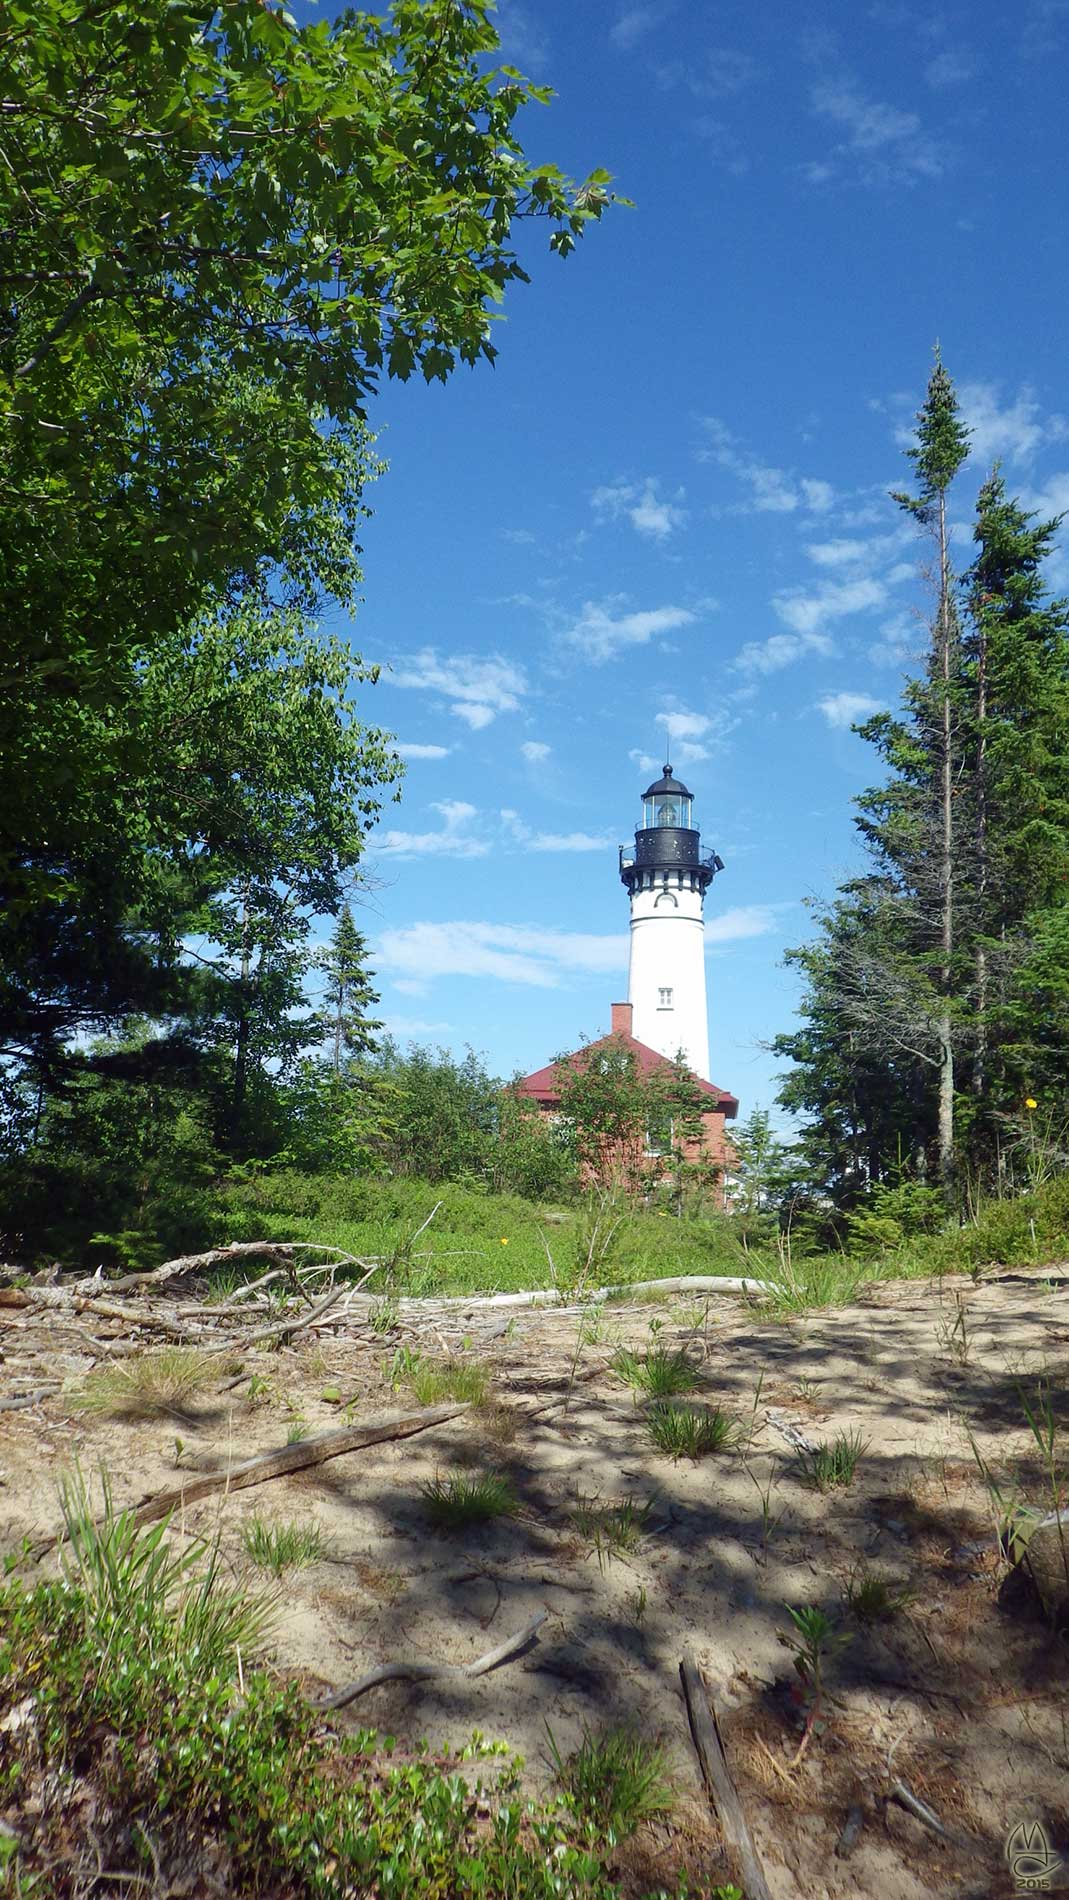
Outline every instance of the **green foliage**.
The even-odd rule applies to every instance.
[[[375,1032],[383,1026],[365,1013],[380,1000],[372,986],[366,966],[367,949],[364,937],[356,928],[350,908],[346,905],[338,920],[331,944],[318,960],[318,966],[326,979],[322,1027],[330,1042],[332,1071],[335,1078],[341,1078],[343,1061],[366,1054],[375,1047]]]
[[[675,1458],[686,1457],[696,1460],[712,1453],[727,1449],[738,1443],[740,1435],[738,1422],[718,1407],[696,1407],[661,1401],[650,1407],[645,1420],[645,1429],[654,1446]]]
[[[900,713],[879,714],[859,729],[887,769],[886,781],[857,800],[857,823],[869,857],[869,868],[818,911],[815,940],[788,955],[805,982],[800,1028],[774,1045],[797,1066],[785,1079],[780,1100],[805,1118],[800,1146],[811,1175],[848,1211],[879,1186],[894,1185],[908,1156],[919,1192],[928,1179],[1006,1185],[1028,1183],[1024,1103],[1036,1099],[1053,1126],[1061,1128],[1069,1095],[1069,937],[1064,894],[1069,871],[1069,769],[1063,737],[1069,717],[1069,603],[1049,597],[1044,576],[1060,524],[1032,516],[1008,495],[998,468],[980,486],[974,525],[975,559],[963,575],[951,572],[946,495],[968,452],[950,377],[937,360],[911,454],[919,478],[917,495],[896,497],[937,539],[937,571],[931,648],[923,674],[907,684]],[[862,1204],[850,1238],[857,1251],[877,1252],[911,1233],[898,1211]]]
[[[785,1635],[780,1638],[792,1650],[794,1667],[806,1690],[808,1706],[802,1739],[791,1765],[796,1766],[800,1761],[814,1733],[819,1732],[826,1694],[826,1673],[829,1662],[851,1640],[850,1633],[838,1629],[830,1617],[820,1607],[808,1605],[796,1608],[787,1605],[787,1609],[794,1628],[794,1635]]]
[[[546,1726],[555,1779],[582,1823],[613,1844],[629,1837],[645,1820],[670,1812],[674,1804],[665,1751],[629,1728],[610,1727],[596,1733],[584,1729],[581,1744],[566,1757],[562,1756],[552,1730]]]
[[[855,1430],[837,1433],[830,1443],[800,1454],[799,1471],[805,1482],[822,1492],[847,1486],[853,1481],[858,1463],[867,1448],[868,1442]]]
[[[223,1865],[237,1897],[282,1890],[300,1900],[336,1900],[375,1893],[385,1900],[483,1900],[504,1893],[516,1900],[616,1900],[617,1889],[604,1873],[604,1844],[583,1839],[570,1808],[539,1809],[519,1799],[517,1770],[507,1763],[492,1790],[461,1777],[460,1762],[495,1750],[477,1742],[450,1759],[392,1765],[370,1731],[340,1741],[325,1731],[296,1688],[284,1688],[249,1663],[263,1613],[243,1589],[224,1585],[212,1562],[198,1581],[196,1552],[177,1559],[167,1552],[165,1525],[139,1531],[109,1510],[103,1526],[93,1530],[83,1493],[67,1507],[77,1562],[71,1579],[30,1590],[14,1581],[0,1595],[0,1707],[5,1715],[30,1698],[34,1722],[8,1726],[3,1763],[5,1810],[17,1818],[34,1795],[37,1774],[60,1775],[77,1763],[83,1786],[99,1773],[98,1851],[114,1846],[126,1867],[139,1852],[150,1879],[149,1838],[165,1858],[174,1842],[186,1878],[203,1850],[205,1887]],[[33,1892],[38,1870],[55,1867],[54,1842],[38,1810],[35,1826],[22,1829],[14,1865],[23,1892]],[[70,1810],[64,1810],[62,1851],[69,1855],[72,1839]]]
[[[426,1482],[420,1487],[430,1520],[436,1528],[450,1531],[463,1529],[513,1515],[519,1509],[519,1501],[510,1480],[501,1473],[486,1472],[473,1475],[460,1473]]]
[[[253,1564],[270,1572],[277,1580],[288,1570],[308,1567],[322,1560],[329,1547],[319,1526],[308,1522],[273,1522],[257,1516],[242,1526],[242,1548]]]
[[[612,1370],[625,1382],[654,1399],[669,1398],[678,1393],[689,1391],[699,1384],[699,1371],[683,1349],[674,1351],[662,1346],[647,1348],[641,1355],[628,1348],[620,1348],[611,1361]]]

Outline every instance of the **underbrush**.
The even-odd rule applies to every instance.
[[[13,1580],[0,1593],[0,1796],[14,1833],[5,1834],[5,1891],[64,1899],[104,1879],[135,1886],[250,1896],[276,1892],[295,1900],[473,1900],[508,1895],[511,1900],[613,1900],[619,1891],[606,1869],[606,1845],[579,1798],[567,1789],[547,1807],[522,1800],[517,1767],[502,1747],[477,1739],[457,1754],[392,1762],[393,1744],[368,1731],[339,1740],[298,1693],[247,1661],[269,1614],[262,1600],[221,1577],[210,1548],[171,1552],[165,1525],[141,1530],[109,1506],[95,1524],[86,1488],[77,1483],[63,1500],[69,1551],[64,1577],[29,1588]],[[458,1772],[465,1760],[504,1756],[488,1787]],[[679,1900],[688,1892],[682,1879],[670,1887]]]
[[[378,1257],[392,1263],[391,1283],[396,1291],[413,1294],[526,1290],[555,1284],[553,1262],[570,1263],[581,1246],[589,1215],[583,1203],[548,1205],[450,1183],[432,1184],[414,1179],[345,1180],[277,1173],[225,1187],[217,1230],[218,1242],[254,1239],[318,1240],[361,1257]],[[660,1209],[640,1207],[627,1211],[614,1236],[611,1258],[595,1279],[613,1284],[685,1274],[738,1273],[740,1253],[728,1220],[716,1214],[681,1219]],[[417,1230],[437,1208],[422,1234]]]

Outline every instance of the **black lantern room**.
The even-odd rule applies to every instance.
[[[620,876],[630,893],[657,885],[686,885],[703,893],[723,864],[715,852],[700,853],[700,832],[693,825],[693,795],[674,775],[670,764],[665,764],[662,776],[643,793],[643,818],[641,827],[636,829],[634,850],[620,846]]]

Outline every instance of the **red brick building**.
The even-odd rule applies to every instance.
[[[672,1067],[666,1057],[632,1036],[632,1004],[615,1002],[611,1007],[611,1028],[609,1034],[592,1044],[530,1074],[516,1085],[516,1094],[537,1103],[548,1116],[555,1116],[560,1111],[559,1069],[587,1061],[592,1054],[604,1048],[620,1048],[632,1053],[637,1074],[642,1080]],[[700,1161],[726,1172],[731,1168],[735,1154],[724,1124],[735,1118],[738,1108],[737,1097],[694,1074],[693,1081],[707,1105],[702,1109],[703,1129],[701,1138],[684,1143],[684,1159],[689,1162]],[[650,1145],[646,1157],[649,1174],[655,1177],[659,1171],[659,1151]]]

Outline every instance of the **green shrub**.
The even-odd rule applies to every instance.
[[[249,1661],[262,1624],[262,1608],[238,1586],[224,1583],[208,1552],[172,1554],[165,1524],[142,1530],[106,1504],[103,1524],[94,1525],[85,1488],[76,1483],[64,1503],[71,1548],[66,1578],[28,1589],[17,1579],[0,1592],[0,1721],[5,1721],[0,1797],[19,1838],[6,1863],[12,1893],[49,1892],[54,1867],[78,1851],[80,1816],[94,1814],[93,1850],[155,1887],[153,1856],[181,1865],[182,1880],[206,1892],[222,1871],[235,1900],[281,1892],[295,1900],[477,1900],[616,1900],[618,1889],[605,1873],[606,1844],[579,1821],[576,1803],[534,1807],[519,1796],[517,1769],[507,1762],[491,1789],[460,1774],[464,1760],[506,1752],[478,1740],[452,1757],[392,1765],[371,1731],[338,1740],[293,1687],[282,1687]],[[76,1764],[83,1804],[38,1803],[41,1775],[57,1781]],[[13,1724],[3,1718],[28,1701],[34,1719]]]
[[[646,1431],[656,1448],[670,1454],[674,1458],[686,1457],[696,1459],[729,1448],[739,1441],[740,1431],[739,1423],[717,1407],[700,1407],[661,1402],[651,1407],[645,1418]]]

